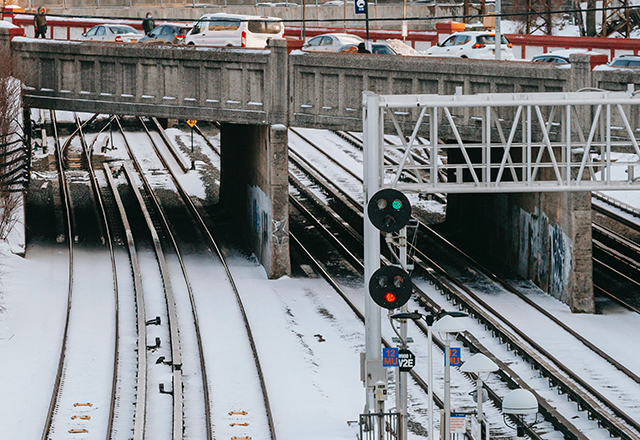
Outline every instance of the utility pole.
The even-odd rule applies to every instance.
[[[587,32],[587,36],[596,36],[596,13],[594,10],[597,4],[596,0],[587,0],[587,11],[586,15],[587,19],[587,26],[586,24]]]

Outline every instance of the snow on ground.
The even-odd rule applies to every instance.
[[[262,268],[252,259],[232,254],[229,262],[251,321],[266,379],[279,439],[298,439],[302,433],[305,439],[354,439],[358,430],[357,424],[350,424],[363,409],[365,393],[359,378],[359,355],[364,345],[364,328],[353,313],[322,279],[290,279],[268,280]],[[5,246],[0,262],[0,350],[5,360],[0,366],[0,382],[3,392],[0,401],[0,422],[3,428],[0,438],[37,438],[41,433],[49,401],[60,348],[67,286],[67,256],[65,246],[44,246],[40,243],[31,242],[24,259],[11,254]],[[530,286],[529,297],[551,311],[594,343],[640,374],[640,341],[625,337],[629,328],[640,328],[640,317],[615,307],[600,315],[575,315],[563,304]],[[485,291],[479,288],[478,293],[491,305],[517,321],[533,324],[529,308],[521,305],[512,295]],[[354,172],[361,173],[361,164],[356,151],[331,137],[305,130],[305,134],[339,154]],[[471,409],[474,405],[467,393],[475,386],[454,370],[452,376],[454,409]],[[427,423],[427,397],[410,382],[410,418],[425,427]],[[224,369],[237,368],[237,361],[227,347],[214,355],[217,387],[224,386]],[[428,361],[423,337],[410,327],[410,336],[415,337],[416,369],[424,378]],[[489,406],[486,410],[494,433],[511,437],[514,433],[504,426],[498,410]],[[190,270],[191,282],[205,290],[214,282],[207,270]],[[435,392],[442,394],[442,353],[434,349]],[[347,293],[359,307],[363,306],[365,290],[363,285],[346,286]],[[626,203],[640,206],[640,196],[634,192],[615,192],[612,196],[626,199]],[[338,175],[360,201],[363,195],[355,179]],[[214,298],[200,297],[199,302],[213,320],[216,303]],[[450,308],[428,283],[417,281],[422,289],[446,307]],[[531,329],[541,339],[553,340],[554,336],[550,328]],[[605,438],[605,433],[587,422],[583,427],[594,438]],[[225,328],[225,320],[233,317],[217,314],[215,328]],[[253,392],[238,386],[238,407],[242,406],[243,394]],[[529,366],[514,359],[512,367],[524,372]],[[561,438],[558,433],[545,429],[544,439]],[[302,149],[304,143],[292,135],[290,139],[294,147]],[[393,384],[386,409],[395,407]],[[176,132],[172,135],[186,144],[187,132]],[[201,195],[196,180],[192,180],[188,190]],[[468,318],[468,326],[475,334],[482,330]],[[570,350],[578,356],[580,347],[559,347],[560,350]],[[389,338],[392,334],[385,320],[383,333]],[[560,406],[570,406],[563,397],[557,399]],[[234,338],[234,332],[227,332],[227,338]],[[210,147],[199,145],[204,153]],[[422,438],[414,433],[409,438]],[[463,352],[463,360],[470,354]],[[322,171],[332,173],[328,167]]]

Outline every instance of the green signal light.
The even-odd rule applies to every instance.
[[[402,207],[402,201],[397,199],[393,201],[392,204],[393,209],[398,210],[400,210]]]

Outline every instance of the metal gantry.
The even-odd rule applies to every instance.
[[[377,145],[369,144],[367,161],[377,152],[398,156],[398,161],[381,163],[379,170],[380,187],[390,187],[407,192],[430,193],[484,193],[590,191],[633,189],[640,188],[638,179],[640,150],[637,139],[640,97],[630,89],[623,92],[593,91],[566,93],[529,93],[462,95],[377,95],[377,106],[365,108],[365,126],[378,120],[378,131],[391,126],[400,140],[399,146],[384,144],[382,135],[377,137]],[[417,114],[415,123],[408,122],[408,114]]]
[[[459,87],[455,95],[378,95],[369,91],[363,94],[364,176],[365,199],[368,203],[380,188],[394,188],[400,191],[425,194],[434,193],[491,193],[592,191],[640,189],[640,150],[637,138],[640,125],[640,97],[630,85],[626,92],[591,90],[567,93],[520,93],[463,95]],[[381,311],[369,295],[365,295],[366,345],[364,368],[368,413],[384,414],[384,404],[375,397],[375,384],[388,380],[381,361]],[[380,233],[365,215],[364,232],[365,281],[369,279],[380,266]]]

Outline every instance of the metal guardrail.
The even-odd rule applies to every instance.
[[[400,413],[369,413],[365,414],[360,414],[359,420],[360,432],[360,440],[395,440],[399,439],[401,435],[399,431],[400,423]]]

